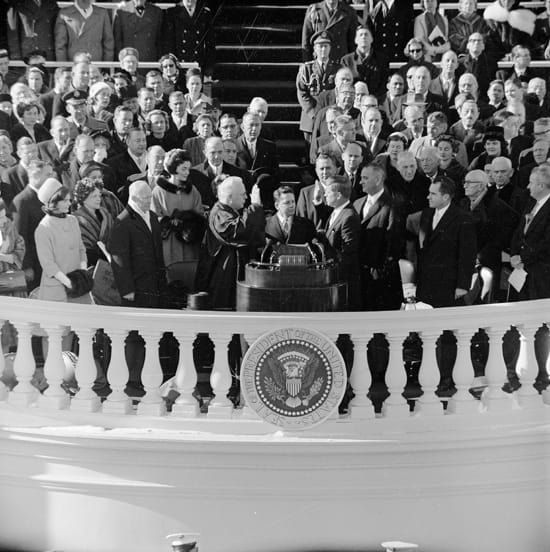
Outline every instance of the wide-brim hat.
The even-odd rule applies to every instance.
[[[114,92],[107,82],[95,82],[89,89],[88,96],[91,98],[95,97],[98,94],[102,91],[107,91],[110,93]]]

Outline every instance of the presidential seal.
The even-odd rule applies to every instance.
[[[299,430],[307,429],[321,423],[333,414],[341,401],[346,388],[346,371],[344,361],[334,343],[317,331],[296,328],[275,330],[262,336],[250,347],[245,356],[241,368],[241,388],[249,406],[265,421],[286,429]]]

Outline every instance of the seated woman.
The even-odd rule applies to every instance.
[[[484,170],[485,165],[492,163],[493,160],[498,157],[508,157],[507,152],[507,146],[502,132],[497,132],[495,127],[495,131],[491,132],[485,132],[482,141],[482,146],[483,150],[482,153],[474,158],[468,167],[468,171],[479,169]]]
[[[161,57],[159,61],[159,64],[163,80],[163,93],[168,95],[172,92],[177,91],[185,92],[185,74],[180,69],[179,62],[174,54],[169,53]]]
[[[198,115],[204,112],[205,103],[209,106],[212,104],[212,99],[208,96],[202,93],[203,81],[201,71],[196,68],[190,68],[186,73],[186,87],[188,92],[185,94],[185,98],[187,105],[187,111],[193,121],[195,120]]]
[[[406,79],[408,71],[411,67],[425,66],[429,69],[432,80],[438,76],[440,70],[426,58],[426,47],[422,41],[418,38],[413,38],[408,41],[405,47],[404,53],[410,60],[399,68],[399,73]]]
[[[467,171],[457,160],[455,156],[458,151],[458,145],[455,139],[451,135],[445,134],[441,134],[435,141],[435,146],[437,147],[439,156],[439,167],[441,171],[455,182],[456,188],[462,191],[458,194],[462,196],[463,183],[465,175]]]
[[[439,12],[439,8],[440,0],[422,0],[421,5],[425,11],[414,19],[414,36],[424,44],[425,48],[425,59],[428,61],[435,61],[440,59],[441,55],[450,49],[451,47],[448,37],[449,33],[449,24],[447,18]]]
[[[49,88],[45,82],[47,77],[44,70],[37,66],[31,66],[27,68],[24,78],[24,82],[35,95],[39,96],[49,91]]]
[[[112,88],[106,82],[98,82],[89,87],[88,102],[88,115],[93,118],[109,123],[113,117],[113,113],[109,110],[111,103],[111,96],[113,92]]]
[[[163,110],[155,109],[149,112],[148,112],[145,118],[147,131],[147,149],[155,145],[160,146],[166,151],[176,148],[180,148],[183,144],[178,141],[178,133],[174,131],[170,128],[168,115]]]
[[[176,280],[182,281],[187,290],[193,291],[196,272],[202,239],[206,226],[203,203],[201,195],[190,177],[191,161],[186,151],[177,149],[169,152],[165,159],[165,167],[170,176],[169,180],[160,175],[157,180],[157,185],[152,191],[151,209],[159,218],[161,222],[163,242],[163,253],[168,282]]]
[[[40,117],[40,106],[36,103],[19,103],[15,109],[16,118],[20,121],[12,127],[11,136],[14,146],[21,137],[29,137],[36,143],[43,142],[52,138],[49,132],[43,125],[38,122]]]
[[[132,79],[132,84],[134,84],[138,90],[145,85],[145,78],[138,73],[139,57],[139,52],[134,48],[130,47],[126,47],[121,49],[118,56],[121,68],[129,73]]]
[[[74,189],[74,198],[77,209],[72,213],[79,223],[82,239],[86,252],[88,266],[95,266],[99,257],[103,258],[103,254],[98,246],[98,242],[106,243],[109,239],[112,228],[114,224],[114,219],[107,209],[102,206],[102,190],[89,178],[84,178],[78,181]]]

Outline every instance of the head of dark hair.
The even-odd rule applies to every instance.
[[[434,184],[440,184],[440,193],[448,195],[452,198],[455,196],[456,190],[456,186],[453,180],[443,175],[435,178]]]
[[[173,175],[176,174],[178,167],[184,163],[187,162],[191,163],[191,158],[187,150],[179,149],[173,149],[166,155],[165,162],[165,167],[169,174]]]

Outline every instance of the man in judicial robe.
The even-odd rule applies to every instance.
[[[243,180],[237,177],[228,177],[218,187],[218,200],[210,211],[206,237],[206,243],[210,266],[201,271],[206,274],[206,281],[200,286],[210,292],[212,309],[236,309],[236,284],[238,279],[242,279],[245,264],[257,255],[258,248],[262,246],[264,241],[265,216],[261,204],[258,186],[253,187],[251,195],[251,206],[244,208],[247,196]]]
[[[280,186],[274,193],[276,213],[267,220],[265,230],[266,237],[276,242],[282,243],[299,244],[309,243],[314,239],[316,234],[313,222],[306,218],[302,217],[296,215],[296,202],[293,190],[288,186]]]

